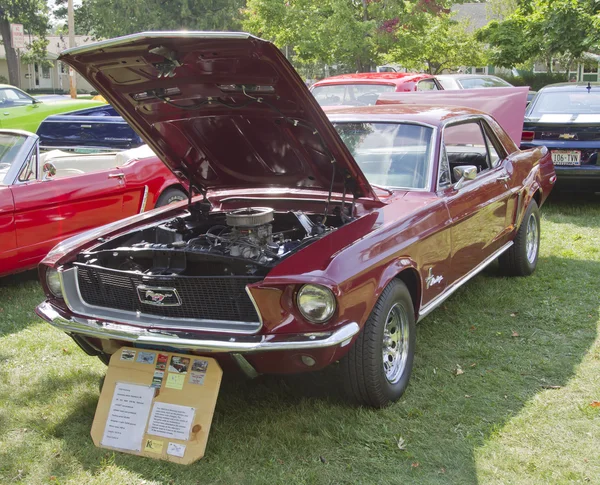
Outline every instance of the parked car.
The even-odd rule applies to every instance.
[[[427,74],[387,72],[377,72],[375,73],[367,73],[347,74],[330,77],[317,82],[311,86],[311,92],[321,106],[355,106],[374,105],[380,94],[391,92],[424,91],[443,89],[434,76]]]
[[[53,151],[40,155],[38,136],[32,133],[16,130],[0,130],[0,276],[29,269],[35,267],[52,247],[64,239],[86,230],[130,216],[186,197],[177,179],[147,147],[125,152],[84,155]]]
[[[436,75],[436,78],[444,90],[473,89],[488,88],[511,87],[514,86],[503,79],[493,75],[473,74],[445,74],[443,75]],[[527,97],[527,101],[529,104],[537,92],[535,91],[529,90]]]
[[[3,114],[0,118],[0,128],[5,129],[18,129],[32,132],[36,131],[40,123],[49,115],[71,111],[87,107],[97,106],[102,104],[101,102],[89,100],[75,100],[69,99],[61,100],[43,101],[33,97],[21,90],[13,86],[0,84],[0,110]]]
[[[249,375],[317,370],[339,360],[343,382],[353,400],[379,408],[401,397],[408,383],[415,353],[415,324],[498,257],[505,273],[529,276],[537,266],[540,230],[539,210],[551,189],[555,171],[545,147],[522,152],[491,116],[468,108],[390,105],[334,109],[327,117],[281,52],[273,44],[243,33],[183,32],[139,34],[66,51],[60,59],[87,77],[130,124],[137,127],[165,163],[191,180],[202,194],[189,203],[153,211],[85,233],[54,248],[40,266],[40,276],[47,299],[36,308],[42,318],[71,335],[86,353],[99,356],[104,362],[123,345],[201,354],[209,352],[225,366],[235,362]]]
[[[493,75],[473,74],[442,74],[435,77],[445,90],[464,89],[472,89],[496,87],[512,87],[512,85],[503,79]]]
[[[145,144],[141,138],[109,104],[103,105],[51,116],[47,117],[39,126],[37,134],[40,138],[40,145],[43,150],[55,149],[72,150],[120,150],[134,148]]]
[[[598,154],[600,150],[600,83],[575,83],[569,82],[549,85],[541,89],[528,107],[525,116],[521,145],[523,149],[541,146],[546,146],[550,151],[558,178],[557,188],[569,191],[578,190],[600,192],[600,160]]]

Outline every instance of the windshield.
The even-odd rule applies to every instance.
[[[320,106],[357,106],[374,105],[381,93],[395,91],[395,85],[383,84],[338,84],[336,85],[317,86],[312,89],[312,93]]]
[[[540,121],[572,121],[573,115],[593,115],[598,120],[600,112],[600,91],[593,91],[588,93],[584,87],[579,91],[556,91],[540,92],[537,97],[527,116],[529,118],[540,118]],[[549,115],[562,115],[562,119],[555,120]],[[583,121],[586,116],[580,117],[578,116],[575,120]]]
[[[396,123],[336,122],[334,126],[370,183],[391,188],[422,189],[427,187],[427,178],[433,141],[433,128],[416,124]]]
[[[0,88],[0,108],[4,109],[5,108],[28,105],[32,105],[34,103],[34,99],[26,94],[16,89],[10,88]]]
[[[22,163],[23,159],[17,160],[17,155],[19,152],[21,147],[25,142],[27,138],[26,136],[13,134],[0,134],[0,185],[13,163]]]

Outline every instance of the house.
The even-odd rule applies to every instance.
[[[52,67],[46,66],[40,63],[27,64],[23,62],[20,62],[19,88],[28,91],[38,91],[50,93],[60,93],[69,91],[69,69],[67,65],[57,61],[58,55],[64,50],[68,48],[68,37],[55,35],[57,36],[47,36],[49,43],[47,47],[47,55],[46,59],[52,63]],[[0,75],[9,80],[8,68],[4,46],[0,44]],[[78,92],[84,93],[96,90],[84,79],[80,75],[76,74],[76,84]],[[75,35],[75,44],[79,46],[95,42],[90,36],[80,35]]]

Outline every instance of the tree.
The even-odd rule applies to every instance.
[[[522,0],[514,13],[501,22],[492,22],[478,32],[478,39],[489,44],[491,48],[490,58],[496,65],[510,67],[540,58],[545,60],[548,72],[552,72],[552,59],[560,56],[566,60],[567,66],[584,54],[588,50],[596,46],[600,39],[600,33],[598,29],[598,14],[600,3],[595,0]]]
[[[446,9],[446,0],[248,0],[244,15],[243,25],[245,29],[259,36],[270,39],[281,48],[288,46],[292,48],[294,55],[293,61],[301,66],[317,63],[334,64],[350,71],[368,71],[383,59],[383,55],[392,47],[395,41],[395,33],[399,25],[419,23],[424,16],[436,15]]]
[[[397,40],[394,46],[385,57],[387,61],[396,63],[413,70],[425,70],[432,74],[439,74],[445,69],[454,69],[464,66],[481,66],[487,62],[484,46],[474,38],[473,34],[469,32],[469,23],[453,21],[451,13],[441,12],[440,14],[427,16],[422,23],[416,26],[402,26],[398,29]]]
[[[83,0],[81,6],[75,10],[75,22],[77,31],[91,35],[97,38],[110,38],[150,30],[234,30],[240,28],[241,9],[245,4],[244,0],[206,0],[202,1],[188,0]],[[66,11],[63,6],[57,12],[58,18],[66,18]]]
[[[29,50],[35,53],[31,59],[45,58],[46,54],[45,47],[47,44],[44,37],[48,28],[48,9],[45,0],[3,0],[0,4],[0,34],[5,48],[10,84],[19,86],[19,69],[17,56],[12,44],[10,26],[11,23],[18,23],[23,24],[25,32],[31,35],[39,36],[30,42],[28,46]]]

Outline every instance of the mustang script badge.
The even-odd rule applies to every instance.
[[[141,285],[137,287],[138,297],[141,302],[146,304],[160,306],[181,306],[181,300],[177,291],[175,288],[155,287]]]

